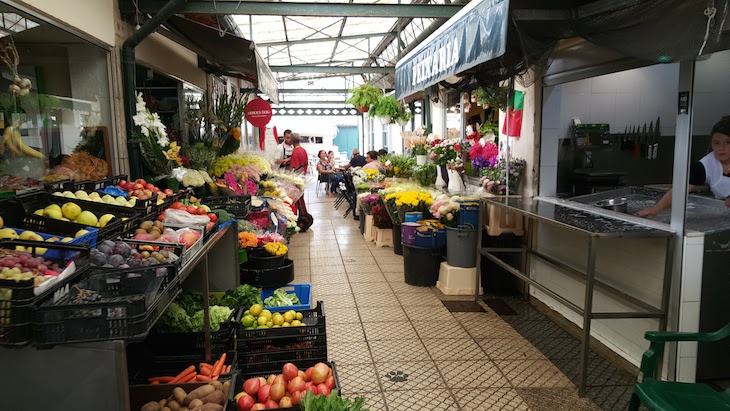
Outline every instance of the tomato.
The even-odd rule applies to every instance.
[[[213,227],[215,223],[211,222],[209,222],[206,226],[206,231],[210,231],[212,227]]]
[[[210,221],[214,223],[217,222],[218,218],[216,214],[214,213],[208,213],[207,216],[209,217]]]
[[[207,213],[204,207],[201,206],[197,208],[197,214],[200,215],[205,215]]]
[[[179,202],[175,202],[171,207],[174,209],[184,209],[185,207],[183,203],[178,201]]]
[[[195,215],[197,214],[197,207],[194,206],[194,205],[190,205],[186,207],[186,211],[190,214]]]
[[[163,222],[164,220],[165,215],[164,212],[162,213],[158,216],[157,221]]]

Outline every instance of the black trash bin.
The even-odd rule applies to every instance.
[[[402,244],[404,260],[404,264],[405,282],[410,285],[419,286],[435,286],[438,280],[440,265],[443,259],[443,249],[439,248],[428,248],[413,246]]]
[[[401,226],[400,224],[393,224],[393,237],[394,253],[397,255],[403,255],[402,239]]]

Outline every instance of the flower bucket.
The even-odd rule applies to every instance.
[[[406,222],[400,226],[401,228],[401,241],[403,245],[415,246],[416,240],[416,230],[420,225],[415,222]]]
[[[403,255],[402,240],[402,226],[399,224],[393,224],[392,231],[393,243],[394,253],[397,255]]]
[[[450,194],[458,194],[462,192],[464,185],[461,176],[459,172],[455,170],[448,170],[448,190]]]
[[[478,228],[479,212],[479,204],[476,202],[458,202],[460,206],[459,218],[460,217],[459,225],[474,229]]]
[[[365,227],[365,216],[364,212],[361,207],[360,210],[359,217],[360,229],[360,233],[364,235]]]
[[[426,155],[416,155],[416,161],[417,165],[423,165],[427,164],[428,158],[428,156]]]
[[[478,239],[478,230],[463,226],[456,228],[446,227],[447,245],[447,262],[450,266],[468,268],[476,267],[476,251]]]
[[[406,284],[417,286],[435,286],[438,280],[440,266],[442,259],[441,249],[426,248],[404,245],[404,277]]]
[[[442,169],[441,165],[436,167],[437,171],[437,175],[436,179],[435,186],[440,189],[446,186],[446,182],[443,177],[442,173]]]
[[[416,229],[416,240],[415,245],[418,247],[440,249],[446,246],[446,231],[442,228],[437,228],[430,226],[422,226]]]

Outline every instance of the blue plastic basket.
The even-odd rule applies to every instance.
[[[473,202],[459,202],[460,206],[460,220],[459,225],[463,226],[467,226],[468,228],[475,229],[478,227],[479,213],[479,205],[477,202]]]
[[[302,304],[290,306],[274,307],[263,307],[272,312],[282,312],[291,310],[298,311],[311,309],[311,284],[290,284],[282,287],[270,288],[263,288],[261,292],[262,301],[271,296],[277,288],[282,288],[289,293],[294,292],[297,296]]]
[[[446,234],[445,229],[441,228],[425,227],[420,227],[416,232],[415,246],[418,247],[436,249],[444,248],[446,245]]]
[[[65,244],[84,245],[92,248],[96,246],[97,241],[98,229],[91,227],[85,227],[89,232]],[[60,259],[69,260],[71,251],[68,256],[62,256],[60,250],[54,249],[48,249],[43,255],[44,258],[49,259]],[[60,243],[63,236],[52,235],[40,232],[34,232],[42,237],[44,241],[55,236],[59,238],[58,242]],[[5,226],[7,227],[3,227],[13,229],[18,235],[27,230],[10,227]]]

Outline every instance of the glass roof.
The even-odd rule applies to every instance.
[[[263,15],[245,16],[231,16],[244,37],[255,42],[261,55],[270,66],[339,66],[343,67],[372,66],[394,66],[403,47],[412,43],[434,20],[429,18],[400,18],[339,17],[267,16]],[[307,84],[322,83],[319,79],[338,78],[339,88],[352,87],[368,79],[385,88],[393,88],[393,75],[376,74],[350,75],[331,73],[302,72],[297,73],[275,72],[280,89],[300,88],[303,82]],[[449,0],[314,0],[319,3],[351,3],[396,4],[400,3],[437,4],[451,3]],[[399,23],[401,42],[395,41]],[[312,2],[312,0],[288,0],[299,2]],[[341,36],[364,36],[356,38],[351,37],[342,39]]]

